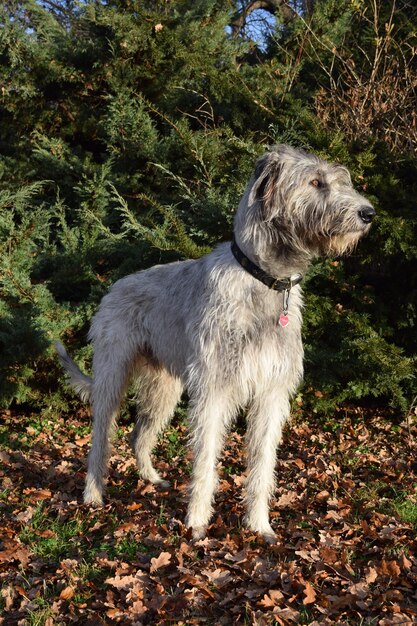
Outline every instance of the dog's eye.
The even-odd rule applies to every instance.
[[[310,183],[311,185],[317,188],[319,188],[323,186],[321,181],[318,179],[314,179],[310,181]]]

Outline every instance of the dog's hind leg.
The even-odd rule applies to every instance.
[[[84,503],[99,506],[103,504],[103,496],[104,478],[107,473],[107,468],[110,449],[110,444],[122,398],[128,385],[132,367],[131,362],[119,351],[113,346],[105,348],[101,345],[95,347],[93,368],[94,376],[91,394],[91,402],[93,414],[93,431],[92,446],[88,458],[88,466],[84,496]]]
[[[170,375],[165,368],[147,362],[138,370],[137,417],[137,422],[131,434],[131,443],[136,459],[139,472],[143,479],[162,486],[168,486],[168,482],[163,480],[153,466],[151,456],[152,450],[156,444],[158,435],[171,419],[182,392],[182,385],[179,379]]]

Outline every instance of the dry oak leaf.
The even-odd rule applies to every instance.
[[[71,586],[67,586],[60,592],[60,596],[59,596],[61,600],[68,600],[72,599],[75,594],[74,590]]]
[[[316,598],[316,593],[313,587],[310,582],[306,581],[305,587],[303,591],[306,597],[304,598],[303,603],[305,605],[310,604],[315,602]]]
[[[381,619],[378,623],[378,626],[392,626],[397,624],[403,626],[411,626],[416,623],[408,616],[402,613],[398,614],[390,615],[389,617]]]
[[[129,531],[133,530],[137,530],[138,528],[137,524],[131,522],[127,522],[119,526],[112,534],[116,537],[122,537],[122,536],[127,534]]]
[[[357,583],[352,585],[348,588],[349,593],[361,600],[362,600],[368,597],[369,593],[369,587],[367,583],[363,581],[361,581]]]
[[[284,596],[282,592],[278,590],[270,590],[267,595],[266,593],[263,598],[259,604],[265,607],[265,608],[269,608],[274,607],[280,604],[284,598]]]
[[[104,582],[118,589],[124,589],[129,590],[134,584],[138,582],[137,576],[129,575],[121,576],[117,574],[115,577],[106,579]]]
[[[32,519],[34,514],[35,508],[31,506],[28,506],[27,510],[22,511],[16,515],[16,519],[21,522],[23,523],[27,523]]]
[[[81,437],[75,438],[75,443],[78,447],[82,447],[88,443],[90,442],[92,436],[90,432],[89,434],[83,437]]]
[[[127,509],[131,511],[134,511],[139,509],[142,508],[143,505],[141,503],[133,502],[133,503],[127,506]]]
[[[371,567],[368,567],[365,574],[365,579],[368,584],[370,584],[374,583],[377,579],[378,578],[378,574],[375,568]]]
[[[287,492],[281,495],[276,504],[278,507],[282,507],[284,508],[298,501],[299,499],[297,492],[293,491],[287,491]]]
[[[401,573],[400,567],[398,566],[397,562],[393,560],[391,561],[387,561],[383,559],[379,568],[380,572],[385,575],[395,578],[399,577]]]
[[[0,562],[10,562],[15,560],[20,561],[23,567],[27,566],[29,558],[29,553],[27,549],[19,544],[15,542],[11,542],[10,548],[0,552]]]
[[[0,594],[2,598],[4,603],[4,607],[6,610],[10,610],[13,605],[14,599],[16,592],[13,587],[9,586],[9,587],[1,589]]]
[[[25,488],[23,491],[24,494],[30,496],[30,502],[37,501],[35,502],[44,500],[49,499],[52,497],[52,493],[49,489]]]
[[[285,626],[290,622],[297,624],[299,624],[300,618],[300,614],[299,612],[288,607],[281,609],[279,607],[275,607],[273,611],[274,616],[280,624],[285,624]]]
[[[200,572],[208,578],[209,582],[215,585],[220,588],[226,585],[233,580],[233,576],[231,574],[228,570],[214,569],[216,570],[212,571],[205,569]]]
[[[162,552],[159,556],[155,558],[155,557],[151,559],[151,563],[150,572],[152,573],[158,569],[167,565],[170,564],[171,558],[171,554],[167,552]]]

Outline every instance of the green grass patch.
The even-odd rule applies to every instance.
[[[412,524],[414,528],[417,528],[417,503],[410,500],[403,496],[399,496],[394,500],[392,504],[393,508],[402,521],[408,523]]]
[[[44,626],[48,618],[52,617],[53,615],[51,608],[48,606],[44,607],[40,607],[39,609],[32,610],[28,612],[26,621],[25,622],[26,626]]]
[[[30,526],[25,527],[19,535],[22,542],[26,544],[33,554],[48,561],[56,561],[77,554],[83,542],[82,534],[84,530],[84,522],[77,517],[67,521],[62,521],[57,518],[51,518],[45,510],[41,503],[35,511]]]

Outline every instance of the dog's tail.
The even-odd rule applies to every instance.
[[[60,361],[65,370],[69,380],[69,383],[79,395],[84,402],[87,402],[90,398],[93,380],[81,372],[79,368],[69,356],[65,348],[62,343],[56,341],[55,346]]]

